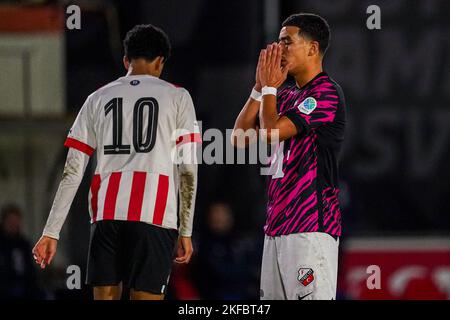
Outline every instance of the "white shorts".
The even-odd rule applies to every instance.
[[[334,238],[328,234],[317,232],[299,233],[274,237],[266,236],[264,242],[264,247],[261,274],[261,289],[260,296],[262,300],[331,300],[336,298],[338,254],[339,240]]]

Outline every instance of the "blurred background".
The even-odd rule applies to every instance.
[[[122,41],[126,32],[136,24],[151,23],[164,29],[172,41],[173,51],[161,78],[189,89],[204,130],[231,128],[254,83],[254,72],[260,48],[277,39],[282,21],[292,13],[309,12],[320,14],[329,22],[332,32],[331,46],[325,58],[325,69],[343,88],[347,100],[348,123],[340,170],[341,201],[344,233],[341,239],[338,299],[450,299],[450,2],[445,0],[416,1],[412,0],[296,0],[241,0],[213,1],[201,0],[99,1],[0,1],[0,298],[70,299],[91,299],[91,291],[84,283],[89,236],[88,191],[96,159],[91,161],[62,232],[53,266],[42,271],[33,265],[31,249],[40,236],[62,173],[67,150],[62,146],[68,131],[87,95],[126,73],[121,62],[123,56]],[[258,299],[266,194],[266,177],[260,175],[258,165],[204,165],[200,165],[194,236],[196,253],[190,266],[174,268],[167,299]],[[68,290],[66,283],[70,264],[80,266],[83,279],[81,289]],[[381,8],[381,30],[369,30],[366,25],[368,6],[374,4]],[[381,289],[371,291],[366,284],[370,265],[379,265],[381,272]],[[69,29],[66,24],[74,11],[65,12],[73,3],[81,8],[81,29]]]

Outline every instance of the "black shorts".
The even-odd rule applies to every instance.
[[[168,229],[141,222],[127,221],[106,220],[94,223],[91,227],[91,235],[88,258],[87,277],[87,284],[93,286],[108,286],[117,285],[121,282],[125,287],[139,291],[144,291],[156,294],[165,293],[171,271],[178,234],[177,230]]]

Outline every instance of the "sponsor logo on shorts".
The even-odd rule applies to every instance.
[[[307,294],[302,296],[298,295],[297,298],[299,300],[303,300],[307,297],[313,293],[311,292]]]
[[[298,272],[298,280],[302,285],[306,287],[307,286],[314,281],[314,273],[313,269],[309,268],[300,268]]]

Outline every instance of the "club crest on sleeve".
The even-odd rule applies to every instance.
[[[314,273],[313,269],[309,268],[300,268],[298,271],[298,276],[297,278],[300,283],[304,286],[306,287],[307,286],[314,281]]]
[[[308,97],[302,101],[297,107],[299,110],[301,112],[309,115],[317,106],[317,101],[312,97]]]

